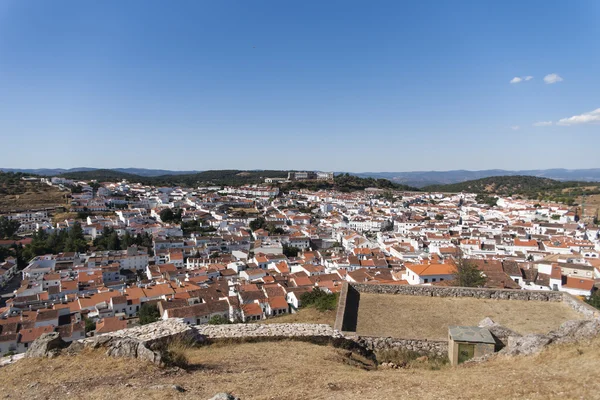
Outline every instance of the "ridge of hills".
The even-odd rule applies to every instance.
[[[379,172],[366,172],[350,173],[353,175],[365,178],[387,179],[393,182],[410,186],[421,187],[435,185],[458,183],[495,176],[531,176],[554,179],[560,181],[587,181],[600,182],[600,168],[576,169],[553,168],[551,169],[519,170],[489,169],[485,170],[464,170],[430,171]],[[146,177],[153,177],[169,175],[189,175],[204,172],[200,170],[188,170],[180,171],[164,169],[137,168],[133,167],[123,168],[100,168],[78,167],[68,169],[56,168],[21,169],[15,168],[0,168],[0,170],[7,172],[20,172],[45,176],[51,176],[97,170],[111,170]],[[288,171],[282,171],[285,175]],[[346,172],[340,171],[335,174]]]

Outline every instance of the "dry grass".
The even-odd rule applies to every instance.
[[[585,205],[584,216],[593,218],[600,210],[600,195],[588,195],[585,199]],[[577,200],[578,204],[582,204],[584,198],[580,197]]]
[[[187,340],[171,340],[167,345],[165,350],[162,355],[162,361],[168,366],[173,367],[186,368],[190,367],[190,361],[188,357],[189,352],[194,348],[194,343]]]
[[[66,196],[68,192],[61,192],[58,188],[35,182],[19,182],[18,187],[9,189],[9,194],[4,193],[0,194],[0,212],[22,211],[23,210],[47,208],[66,205]]]
[[[263,324],[286,323],[304,323],[327,324],[333,327],[335,323],[336,313],[335,311],[329,311],[321,312],[312,307],[305,308],[302,308],[296,313],[268,319],[257,322]]]
[[[490,300],[466,298],[451,298],[393,295],[369,294],[362,293],[360,299],[357,329],[358,335],[373,336],[388,336],[400,338],[425,338],[433,340],[446,340],[449,325],[477,325],[484,317],[490,317],[496,322],[520,333],[545,333],[556,328],[565,320],[582,319],[581,315],[562,303],[549,302]]]
[[[459,367],[445,367],[439,371],[409,369],[366,371],[343,363],[342,351],[326,346],[318,346],[302,342],[250,343],[228,346],[209,346],[191,350],[188,355],[189,361],[197,365],[188,372],[167,372],[136,360],[110,359],[98,351],[74,357],[64,356],[53,359],[28,359],[0,370],[2,394],[12,399],[56,398],[67,399],[117,399],[126,400],[151,399],[208,399],[218,392],[230,391],[245,400],[260,399],[409,399],[499,399],[516,398],[539,399],[597,398],[600,390],[600,338],[586,344],[551,347],[540,355],[528,357],[500,358],[485,364]],[[180,393],[170,388],[172,384],[181,385],[187,392]]]

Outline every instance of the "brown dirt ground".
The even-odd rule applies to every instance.
[[[65,196],[69,192],[61,192],[58,188],[49,186],[45,184],[28,182],[21,182],[17,190],[13,192],[15,194],[0,194],[0,212],[7,212],[56,207],[57,206],[64,206],[66,203]]]
[[[451,298],[393,295],[367,294],[362,293],[360,299],[357,329],[358,335],[373,336],[388,336],[400,338],[425,338],[433,340],[446,340],[449,325],[475,325],[487,316],[496,322],[520,333],[545,333],[556,328],[565,320],[582,319],[581,315],[562,303],[552,302],[515,301],[463,298]]]
[[[454,367],[447,366],[435,371],[428,368],[367,371],[345,364],[340,350],[330,347],[298,342],[251,343],[202,347],[188,351],[189,359],[196,365],[187,371],[162,370],[141,361],[109,358],[98,351],[75,356],[62,356],[52,359],[25,359],[0,370],[0,388],[5,399],[114,399],[127,400],[150,399],[208,399],[218,392],[232,392],[243,400],[266,399],[347,399],[351,400],[424,399],[499,399],[516,398],[539,399],[597,398],[600,391],[600,337],[591,342],[574,345],[552,346],[542,353],[534,356],[509,358],[501,357],[484,364]],[[180,393],[170,387],[173,383],[185,388],[185,393]]]
[[[585,216],[593,218],[600,210],[600,195],[588,195],[585,199],[585,208],[584,212]],[[583,198],[579,197],[577,200],[578,204],[582,204]]]

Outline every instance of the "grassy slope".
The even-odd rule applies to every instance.
[[[153,399],[208,399],[217,392],[232,391],[243,399],[409,399],[492,399],[523,398],[534,399],[597,398],[600,390],[600,337],[589,343],[551,347],[541,354],[529,357],[501,358],[485,364],[463,367],[446,367],[438,371],[422,369],[366,371],[344,364],[340,350],[301,342],[249,343],[224,346],[210,346],[192,350],[188,354],[195,367],[188,372],[166,372],[139,361],[107,358],[100,351],[74,357],[63,356],[53,359],[27,359],[2,369],[0,387],[4,395],[13,399],[49,398],[78,399],[98,399],[117,398],[122,400]],[[180,394],[166,385],[178,384],[187,390]]]
[[[20,181],[15,184],[8,184],[4,183],[0,184],[0,212],[20,211],[22,210],[48,208],[58,206],[66,206],[66,201],[65,197],[68,192],[61,192],[58,188],[49,186],[38,182],[28,182]]]
[[[393,295],[367,294],[362,293],[360,301],[357,331],[360,335],[387,336],[402,338],[426,338],[434,340],[446,340],[449,325],[477,325],[484,317],[490,317],[495,321],[522,334],[531,333],[546,333],[559,327],[561,323],[567,320],[581,319],[581,315],[562,303],[554,302],[511,301],[464,298],[447,298]]]

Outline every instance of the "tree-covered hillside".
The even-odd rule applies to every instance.
[[[593,192],[593,188],[600,185],[596,182],[591,182],[558,181],[552,179],[530,176],[498,176],[446,185],[431,185],[425,187],[421,190],[433,192],[445,192],[449,193],[460,192],[485,193],[504,195],[522,195],[531,198],[545,197],[551,193],[556,193],[564,191],[570,191],[577,188],[581,190],[588,187],[588,191]]]
[[[367,188],[374,188],[390,190],[409,191],[419,191],[419,189],[405,185],[395,183],[387,179],[363,178],[346,173],[335,176],[334,181],[333,182],[325,181],[298,181],[287,183],[281,187],[285,190],[298,189],[321,190],[338,190],[344,192],[363,190]]]
[[[287,178],[288,171],[270,170],[245,171],[241,170],[210,170],[192,174],[172,175],[166,175],[153,177],[136,175],[108,169],[101,169],[91,171],[69,172],[60,176],[70,179],[89,181],[89,180],[106,181],[120,181],[124,179],[130,182],[159,186],[170,186],[177,185],[191,187],[202,185],[226,185],[237,186],[247,184],[263,183],[266,178]],[[292,182],[282,185],[282,189],[286,190],[295,189],[310,189],[314,190],[325,189],[333,189],[343,191],[351,191],[362,190],[370,187],[382,189],[418,191],[418,189],[405,185],[397,184],[386,179],[364,178],[347,174],[341,174],[335,177],[334,182],[322,181],[300,181]]]
[[[274,171],[270,170],[260,171],[224,170],[211,170],[192,174],[172,175],[165,175],[152,177],[136,175],[113,170],[103,169],[98,170],[77,172],[72,172],[61,175],[66,178],[80,180],[115,181],[119,181],[124,179],[130,182],[140,183],[159,186],[163,185],[167,186],[176,185],[187,186],[192,187],[204,184],[225,185],[240,185],[264,182],[264,178],[275,177],[287,177],[287,171]]]

